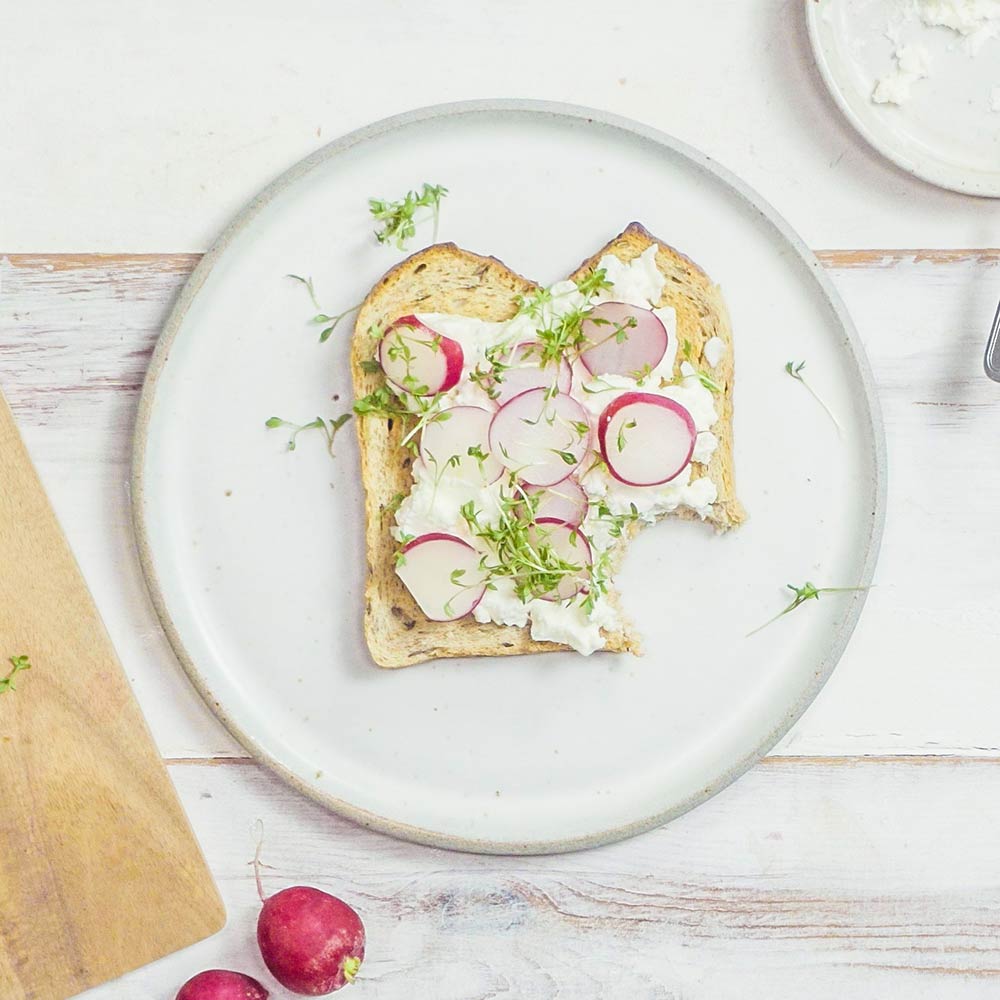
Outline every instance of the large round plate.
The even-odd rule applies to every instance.
[[[334,142],[293,168],[247,206],[197,268],[170,316],[151,363],[139,413],[133,479],[136,528],[149,588],[177,654],[209,705],[252,753],[309,795],[360,822],[402,837],[446,847],[495,852],[550,852],[609,842],[649,828],[692,808],[742,773],[786,732],[831,673],[861,612],[864,592],[826,596],[748,639],[747,633],[788,601],[787,581],[866,585],[875,565],[884,508],[884,450],[880,419],[866,360],[849,320],[812,255],[769,205],[707,157],[650,128],[587,109],[522,101],[493,101],[430,108],[381,122]],[[733,316],[737,347],[737,465],[739,489],[752,517],[739,531],[720,538],[698,523],[671,521],[637,539],[619,577],[626,605],[645,637],[645,658],[568,654],[437,662],[397,671],[380,670],[370,660],[360,632],[365,561],[356,442],[343,433],[332,462],[317,436],[286,453],[283,432],[263,427],[272,414],[299,420],[338,414],[350,404],[347,327],[319,346],[305,291],[285,274],[311,274],[328,312],[355,303],[400,254],[374,243],[366,198],[397,195],[425,180],[451,188],[441,216],[441,237],[498,257],[539,281],[557,280],[634,218],[688,253],[722,284]],[[784,365],[802,359],[843,426],[842,436]]]
[[[996,64],[1000,51],[1000,39],[987,40],[974,57],[955,31],[938,27],[932,28],[901,16],[910,8],[894,0],[805,0],[809,36],[818,68],[835,101],[851,123],[872,146],[907,172],[941,187],[972,195],[1000,197],[1000,110],[991,106],[994,89],[1000,87]],[[929,56],[929,76],[913,85],[910,100],[900,106],[872,103],[874,83],[891,71],[896,43],[892,35],[901,42],[921,45]]]

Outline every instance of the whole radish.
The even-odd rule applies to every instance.
[[[365,931],[359,916],[350,906],[332,895],[311,887],[297,886],[282,890],[264,900],[257,927],[257,939],[264,962],[275,979],[288,990],[305,996],[320,996],[331,993],[352,982],[365,955]]]
[[[177,995],[176,1000],[268,1000],[269,991],[256,980],[241,973],[222,970],[207,970],[196,975],[183,985]]]

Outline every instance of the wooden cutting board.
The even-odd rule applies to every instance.
[[[7,403],[0,393],[0,679],[9,674],[11,656],[29,656],[32,669],[16,674],[16,689],[0,693],[0,998],[6,1000],[62,1000],[195,942],[221,929],[225,920],[223,905],[104,627],[19,436]]]

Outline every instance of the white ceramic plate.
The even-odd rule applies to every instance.
[[[772,209],[708,158],[647,127],[588,110],[530,102],[485,102],[433,108],[385,121],[331,144],[285,174],[240,215],[196,270],[169,319],[150,367],[139,414],[134,473],[135,520],[149,588],[178,655],[210,705],[249,750],[302,790],[358,821],[412,840],[471,850],[524,853],[563,850],[619,839],[678,815],[722,788],[775,743],[809,703],[833,668],[861,611],[863,593],[825,597],[749,639],[745,635],[788,601],[785,583],[866,584],[873,573],[883,514],[884,451],[880,421],[865,358],[848,319],[815,260]],[[284,451],[284,433],[263,427],[272,414],[304,421],[349,407],[348,326],[319,346],[305,292],[286,273],[311,274],[328,312],[353,304],[401,254],[374,243],[366,198],[397,195],[425,180],[451,188],[441,216],[441,237],[489,254],[546,283],[563,276],[634,218],[688,253],[722,284],[734,319],[738,355],[737,460],[739,489],[752,518],[740,531],[720,538],[698,523],[666,522],[638,538],[619,578],[626,604],[646,638],[645,658],[568,654],[433,663],[390,672],[372,665],[361,634],[364,557],[356,443],[346,432],[332,461],[318,438],[303,437],[295,454]],[[808,360],[807,370],[843,423],[842,438],[806,390],[781,370],[788,359]]]
[[[805,0],[810,40],[821,75],[835,100],[850,122],[872,146],[903,169],[938,186],[973,195],[1000,197],[1000,112],[991,108],[993,89],[1000,86],[1000,37],[985,41],[974,55],[958,34],[948,28],[930,27],[902,16],[910,0]],[[874,84],[893,69],[893,53],[898,44],[917,44],[927,52],[929,76],[912,84],[911,98],[901,106],[872,103]]]

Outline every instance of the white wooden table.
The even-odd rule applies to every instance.
[[[0,377],[225,896],[231,924],[219,937],[90,993],[92,1000],[169,999],[186,976],[209,965],[260,971],[251,937],[257,908],[250,867],[253,822],[265,822],[269,885],[310,881],[355,902],[369,927],[369,956],[354,995],[376,998],[686,998],[993,998],[1000,989],[1000,635],[998,560],[1000,390],[981,375],[981,351],[1000,289],[1000,249],[1000,216],[1000,205],[934,190],[884,164],[841,121],[811,65],[800,0],[635,0],[620,7],[595,0],[331,3],[327,0],[69,4],[40,0],[5,7],[0,36]],[[769,197],[817,250],[852,312],[871,357],[885,412],[890,460],[889,514],[877,584],[846,657],[818,701],[770,758],[714,800],[674,823],[630,842],[573,856],[527,859],[460,856],[398,843],[327,814],[251,763],[194,694],[164,640],[143,589],[129,529],[127,466],[135,404],[151,348],[174,294],[226,218],[276,173],[332,137],[373,119],[417,105],[488,96],[530,96],[596,105],[649,122],[713,154]]]

